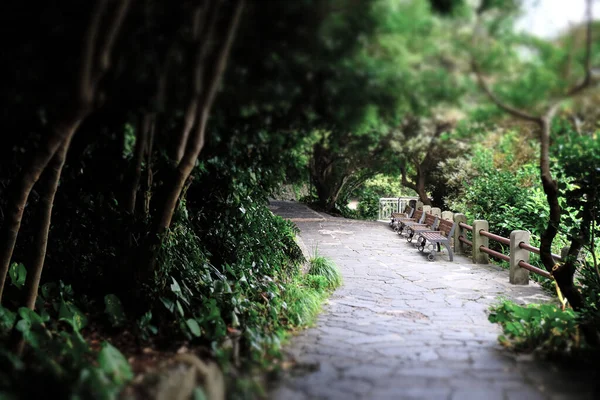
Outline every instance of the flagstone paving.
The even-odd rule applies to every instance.
[[[271,392],[271,397],[278,400],[317,399],[587,399],[600,398],[595,386],[597,372],[567,370],[550,363],[537,360],[530,356],[517,356],[498,345],[499,327],[487,321],[489,306],[504,297],[521,303],[551,301],[550,297],[535,283],[525,286],[509,285],[507,271],[492,265],[475,265],[466,257],[456,256],[452,263],[444,252],[433,263],[383,223],[359,221],[331,217],[311,210],[297,202],[274,202],[270,203],[273,212],[296,222],[301,231],[300,237],[310,255],[316,253],[333,259],[342,272],[344,283],[331,297],[314,327],[294,336],[285,351],[297,366],[285,374],[277,388]]]

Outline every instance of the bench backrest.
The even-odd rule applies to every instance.
[[[405,211],[405,215],[409,218],[413,218],[412,217],[415,211],[415,209],[409,206],[408,205]]]
[[[439,225],[438,230],[447,237],[449,238],[453,236],[455,228],[456,223],[452,221],[448,220],[443,220],[443,219],[439,221]]]
[[[424,224],[431,228],[435,230],[437,225],[438,225],[438,217],[432,214],[428,213],[425,214],[425,219]]]
[[[423,210],[415,210],[415,211],[412,217],[416,221],[420,223],[422,223],[422,222],[424,218],[424,214]]]

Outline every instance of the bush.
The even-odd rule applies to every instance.
[[[373,220],[377,220],[379,213],[379,199],[381,196],[374,191],[370,189],[365,189],[359,201],[357,208],[358,215],[360,219]]]
[[[504,334],[498,338],[501,344],[519,351],[532,351],[537,350],[549,353],[561,354],[570,352],[573,347],[580,347],[584,345],[579,334],[577,314],[570,309],[564,310],[554,305],[535,305],[521,306],[509,301],[503,301],[502,303],[491,308],[491,313],[489,317],[490,322],[501,324]]]
[[[133,378],[133,373],[126,359],[119,350],[107,342],[103,342],[100,348],[92,348],[84,338],[83,331],[88,323],[88,319],[73,302],[73,290],[62,282],[57,285],[48,283],[41,288],[37,309],[42,310],[39,314],[26,308],[20,308],[16,314],[0,306],[0,340],[8,341],[14,326],[24,340],[27,347],[23,359],[19,358],[6,348],[0,349],[0,398],[71,398],[112,399],[116,397],[124,385]]]

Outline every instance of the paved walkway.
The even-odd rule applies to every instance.
[[[473,265],[467,257],[455,256],[454,262],[449,262],[446,254],[440,254],[436,262],[428,262],[423,254],[397,235],[385,223],[356,221],[322,215],[294,202],[271,202],[273,212],[296,222],[301,230],[301,238],[311,255],[315,251],[334,260],[341,269],[345,284],[334,293],[316,325],[293,338],[286,351],[297,364],[272,394],[272,398],[279,400],[317,399],[586,399],[598,398],[589,382],[593,382],[593,371],[560,371],[553,365],[532,360],[530,356],[516,356],[498,346],[499,327],[487,321],[487,309],[502,296],[521,302],[545,301],[549,299],[538,285],[516,286],[508,284],[508,272],[496,266]]]

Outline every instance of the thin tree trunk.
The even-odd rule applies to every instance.
[[[555,237],[557,235],[561,220],[561,209],[558,200],[558,187],[556,182],[551,175],[549,158],[550,138],[550,134],[552,113],[540,121],[541,134],[540,141],[540,168],[542,185],[549,205],[550,211],[548,224],[541,236],[540,247],[540,258],[547,270],[552,273],[556,283],[575,311],[580,310],[584,305],[584,299],[574,283],[575,266],[573,257],[567,257],[567,260],[561,265],[555,264],[552,254],[552,244]]]
[[[52,213],[53,205],[61,174],[63,168],[70,143],[70,138],[63,142],[49,164],[49,168],[46,169],[39,207],[39,227],[36,233],[33,245],[33,253],[31,266],[28,270],[24,290],[24,306],[34,311],[39,285],[45,260]],[[14,333],[11,337],[11,347],[16,354],[20,355],[24,346],[24,342],[22,336]]]
[[[338,199],[340,195],[350,176],[346,175],[343,175],[339,183],[336,188],[332,191],[327,200],[326,211],[330,211],[334,209]]]
[[[154,225],[146,248],[145,263],[148,267],[146,274],[154,270],[156,263],[154,255],[158,244],[162,241],[163,234],[170,226],[177,204],[186,181],[191,173],[198,157],[204,145],[206,126],[211,108],[214,101],[219,84],[224,73],[228,58],[243,8],[244,0],[238,0],[233,14],[230,18],[225,41],[220,48],[216,50],[214,69],[208,71],[206,80],[210,84],[204,89],[202,97],[198,103],[196,128],[192,137],[186,141],[184,154],[173,173],[171,179],[164,188],[164,193],[160,196],[161,200],[154,221]],[[196,74],[199,68],[204,72],[204,66],[197,66]],[[199,60],[204,62],[203,58]]]
[[[45,173],[47,174],[42,191],[40,202],[39,227],[36,234],[33,250],[32,264],[29,268],[25,284],[25,302],[24,306],[33,310],[37,296],[40,279],[45,259],[53,205],[61,174],[63,168],[70,143],[70,138],[62,143],[50,163],[48,168]]]
[[[108,0],[98,0],[92,12],[81,54],[81,62],[78,82],[73,94],[73,104],[67,108],[66,113],[58,120],[44,145],[36,153],[33,158],[24,168],[22,173],[14,181],[14,186],[10,191],[14,196],[8,206],[9,212],[0,234],[0,302],[1,304],[7,274],[21,224],[24,210],[33,187],[50,161],[55,155],[60,145],[64,143],[69,143],[76,130],[86,116],[90,112],[98,82],[110,65],[110,56],[116,38],[129,7],[130,0],[122,0],[107,27],[105,37],[99,50],[97,45],[100,41],[98,34]]]
[[[417,181],[416,190],[422,203],[425,205],[431,205],[431,202],[429,198],[425,189],[425,174],[420,171],[417,177]]]
[[[424,190],[425,189],[421,190],[418,184],[419,180],[417,175],[417,183],[410,181],[408,179],[406,172],[406,168],[402,167],[401,170],[401,184],[406,187],[415,191],[418,195],[421,201],[425,204],[424,199],[424,197],[427,201],[427,197],[425,192],[424,194]]]
[[[80,124],[82,119],[75,119],[58,125],[42,148],[37,153],[32,160],[26,166],[20,177],[16,178],[14,186],[7,191],[13,194],[13,200],[9,203],[8,212],[2,230],[0,237],[0,304],[1,302],[7,274],[14,249],[20,228],[25,207],[32,189],[36,182],[39,180],[40,176],[56,153],[60,145],[66,141],[69,141]]]
[[[190,134],[195,124],[199,124],[198,117],[198,112],[204,87],[205,64],[209,55],[213,38],[215,33],[218,13],[221,6],[222,0],[217,0],[208,4],[209,10],[200,7],[194,12],[193,36],[197,43],[193,83],[193,92],[191,100],[186,110],[183,129],[174,148],[174,154],[173,158],[176,163],[180,163],[185,154],[186,148]]]
[[[132,215],[135,212],[137,195],[139,187],[139,183],[141,178],[143,157],[147,146],[147,139],[150,128],[150,126],[152,115],[148,113],[142,117],[138,127],[138,131],[136,137],[132,169],[130,173],[130,180],[125,205],[125,210]]]
[[[150,127],[147,140],[145,152],[146,164],[146,180],[144,190],[144,196],[143,213],[145,217],[148,217],[150,213],[150,204],[152,196],[153,174],[152,155],[154,138],[154,134],[156,122],[157,121],[153,120]]]
[[[175,171],[171,186],[168,188],[157,226],[159,233],[167,229],[170,225],[173,214],[179,197],[185,183],[193,168],[205,142],[205,136],[206,126],[211,108],[221,79],[225,69],[229,53],[235,34],[243,6],[243,1],[240,0],[230,21],[226,39],[217,56],[217,64],[210,78],[210,86],[207,88],[205,96],[199,104],[199,115],[197,127],[191,143],[187,143],[186,149],[181,161]]]

